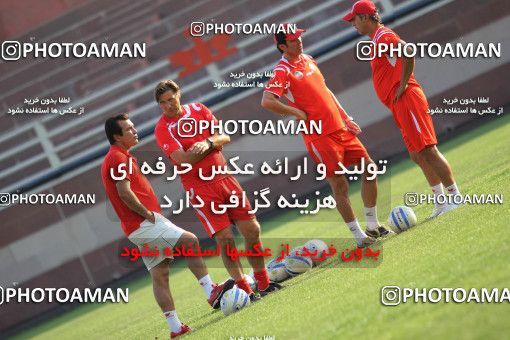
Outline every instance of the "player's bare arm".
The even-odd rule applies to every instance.
[[[141,216],[153,223],[155,223],[155,218],[154,213],[146,208],[139,200],[136,196],[131,189],[129,180],[126,179],[121,181],[116,182],[116,186],[119,196],[124,203],[132,210]]]
[[[306,112],[280,102],[277,96],[273,94],[268,92],[264,92],[262,97],[261,106],[275,113],[283,115],[288,115],[295,116],[297,119],[306,120],[307,116]]]
[[[171,153],[170,156],[175,163],[179,164],[179,165],[183,163],[194,164],[198,162],[207,156],[211,152],[215,149],[218,149],[224,145],[230,142],[230,136],[221,134],[216,134],[202,141],[194,143],[189,149],[185,151],[181,148]]]
[[[408,58],[410,57],[402,56],[402,72],[400,84],[397,90],[394,101],[398,101],[406,89],[408,85],[408,82],[414,70],[415,61],[414,57]],[[405,41],[401,40],[400,39],[399,44],[404,45],[405,45]],[[412,51],[408,50],[408,52],[410,55]]]
[[[344,112],[346,112],[341,105],[334,94],[333,94],[331,90],[328,89],[329,92],[336,104],[339,109],[339,111],[345,124],[347,128],[347,129],[356,135],[362,132],[361,128],[359,126],[356,122],[354,122],[353,118],[349,116]]]
[[[194,143],[188,150],[188,152],[199,155],[208,153],[215,149],[220,149],[224,145],[230,142],[230,138],[228,135],[220,134],[216,134],[202,141]]]

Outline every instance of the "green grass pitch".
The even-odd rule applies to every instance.
[[[277,339],[352,339],[356,337],[384,339],[402,338],[461,339],[501,338],[510,331],[510,304],[442,303],[408,303],[394,307],[383,306],[380,302],[380,289],[387,284],[404,287],[501,288],[510,286],[510,274],[507,257],[510,252],[509,205],[506,201],[503,205],[479,205],[465,206],[429,222],[424,222],[433,207],[424,205],[415,208],[420,224],[411,230],[384,241],[382,245],[382,258],[378,267],[368,268],[356,267],[329,268],[319,267],[286,282],[285,289],[229,317],[224,317],[222,311],[212,311],[195,279],[188,270],[171,270],[170,284],[180,319],[194,329],[187,339],[222,339],[273,336]],[[19,339],[140,339],[169,338],[166,323],[153,297],[149,275],[130,284],[129,303],[83,306],[19,335]],[[459,187],[463,193],[502,193],[507,201],[510,197],[509,181],[510,165],[510,120],[507,115],[439,146],[453,167]],[[263,237],[324,238],[349,237],[349,232],[335,210],[321,212],[317,215],[266,221],[262,226]],[[391,166],[391,174],[383,176],[379,183],[379,218],[385,222],[391,206],[403,205],[403,193],[408,192],[429,193],[429,188],[418,167],[406,160]],[[351,197],[358,216],[362,217],[362,206],[358,186],[351,187]],[[214,280],[223,280],[227,275],[225,270],[216,266],[209,271]]]

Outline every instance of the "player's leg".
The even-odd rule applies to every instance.
[[[169,286],[169,259],[164,259],[163,261],[153,267],[149,271],[152,279],[154,296],[166,319],[170,331],[174,334],[187,332],[189,328],[180,321],[177,314]]]
[[[231,228],[227,227],[217,231],[214,235],[216,242],[220,245],[221,253],[222,260],[226,269],[229,274],[234,280],[236,285],[250,295],[253,294],[253,291],[245,279],[242,267],[239,259],[234,260],[227,254],[227,249],[234,249],[236,246],[233,233]]]
[[[284,287],[275,282],[271,282],[262,256],[254,256],[252,257],[248,257],[248,261],[253,269],[254,277],[261,295],[263,296],[276,291]],[[264,249],[260,239],[260,226],[256,218],[246,220],[234,220],[237,227],[245,239],[245,245],[246,249],[254,249],[254,245],[258,245],[260,249]]]
[[[373,238],[369,237],[362,231],[353,211],[348,194],[349,185],[347,179],[342,175],[335,174],[339,162],[344,163],[344,137],[346,137],[342,131],[338,131],[322,137],[307,144],[307,148],[315,162],[324,164],[326,168],[326,178],[331,188],[336,204],[337,209],[340,214],[355,238],[359,247],[364,247],[374,242]],[[351,133],[351,140],[353,136]]]
[[[208,271],[202,257],[198,256],[186,256],[185,258],[187,262],[188,267],[195,277],[199,280],[205,276],[208,275]],[[192,233],[185,231],[180,237],[176,243],[175,247],[179,247],[184,246],[185,249],[199,249],[199,241],[197,237]]]
[[[344,166],[348,166],[355,165],[360,166],[362,161],[365,165],[361,167],[365,170],[362,175],[361,194],[364,205],[364,215],[367,227],[365,233],[369,236],[375,238],[389,236],[392,232],[382,226],[377,217],[377,195],[378,191],[377,184],[377,178],[367,170],[373,168],[377,169],[377,166],[369,156],[367,151],[361,142],[351,133],[349,133],[343,137],[344,155]]]
[[[435,173],[437,178],[439,178],[441,182],[445,188],[448,195],[460,195],[460,192],[454,179],[453,173],[450,165],[446,159],[437,148],[435,145],[426,148],[419,152],[424,161]],[[450,211],[458,207],[458,205],[452,203],[442,207],[442,212]]]
[[[365,247],[373,243],[374,239],[366,235],[361,228],[352,208],[348,193],[349,185],[347,179],[343,176],[332,176],[326,178],[326,179],[330,185],[332,191],[336,202],[336,206],[338,211],[351,232],[354,236],[356,242],[359,247]]]
[[[365,220],[367,225],[366,230],[366,234],[374,238],[390,236],[393,232],[382,225],[379,221],[377,215],[377,193],[378,195],[377,177],[374,178],[373,174],[368,172],[368,164],[373,164],[377,170],[376,164],[369,157],[366,162],[367,166],[362,176],[361,193],[364,206],[364,212]]]
[[[448,162],[444,156],[440,152],[434,144],[433,146],[427,147],[418,153],[423,160],[423,162],[427,168],[431,169],[434,174],[434,178],[439,181],[447,188],[453,185],[455,182],[452,170]]]
[[[409,151],[410,157],[421,169],[425,177],[431,188],[432,192],[436,199],[435,201],[433,210],[429,218],[433,218],[439,216],[443,211],[445,204],[443,203],[441,195],[444,195],[443,186],[440,178],[436,173],[432,167],[426,162],[420,153],[415,151]]]
[[[147,230],[142,234],[146,237],[154,237],[150,242],[156,244],[161,251],[157,258],[152,258],[155,262],[148,263],[148,267],[152,267],[156,263],[163,260],[165,257],[164,247],[182,247],[195,250],[199,248],[199,243],[198,239],[194,234],[183,229],[177,226],[160,214],[155,214],[156,218],[156,223],[143,229]],[[219,302],[224,292],[232,287],[234,283],[232,279],[221,284],[217,284],[212,281],[202,257],[196,256],[186,256],[185,258],[190,270],[196,277],[205,294],[209,304],[215,309],[219,308]]]
[[[170,291],[169,286],[169,259],[166,259],[161,262],[152,268],[150,270],[153,286],[153,292],[156,300],[158,304],[163,312],[172,310],[176,310],[174,304]]]
[[[437,141],[433,124],[432,118],[428,112],[428,102],[421,88],[416,86],[408,88],[408,89],[393,108],[394,113],[394,117],[399,117],[401,129],[403,137],[412,159],[419,165],[428,181],[432,191],[436,197],[443,194],[443,185],[451,190],[457,190],[455,185],[453,185],[453,176],[447,161],[439,152],[436,147]],[[430,217],[435,217],[442,213],[448,207],[442,205],[436,200],[433,211]]]
[[[424,158],[421,152],[411,151],[409,151],[409,153],[411,160],[418,165],[421,169],[427,181],[431,187],[441,184],[441,179],[436,173],[434,170]]]

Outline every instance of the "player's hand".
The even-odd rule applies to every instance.
[[[350,120],[345,122],[346,127],[348,130],[356,135],[360,134],[362,131],[358,124],[352,120]]]
[[[145,218],[149,221],[154,224],[155,224],[155,216],[154,212],[150,211],[149,210],[149,215]]]
[[[295,112],[295,117],[300,120],[307,120],[308,117],[307,116],[306,112],[302,111],[303,110],[296,109]]]
[[[394,102],[398,101],[407,88],[408,86],[407,84],[404,86],[399,85],[399,86],[395,95]]]
[[[194,154],[199,154],[197,155],[203,154],[207,152],[209,148],[209,143],[208,143],[205,141],[200,141],[202,142],[197,142],[192,145],[188,150],[190,152]]]

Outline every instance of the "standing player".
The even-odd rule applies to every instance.
[[[200,197],[204,204],[203,208],[195,208],[195,212],[209,236],[214,238],[220,244],[222,259],[226,268],[238,287],[247,292],[252,300],[258,299],[245,279],[239,260],[233,261],[226,253],[226,247],[235,248],[234,236],[230,225],[235,224],[245,239],[246,250],[253,249],[257,245],[262,247],[260,240],[260,227],[254,215],[250,213],[251,207],[249,202],[235,208],[228,208],[224,213],[216,214],[212,209],[211,204],[229,204],[231,195],[236,195],[242,203],[243,189],[234,177],[230,175],[217,175],[211,180],[203,180],[199,175],[201,170],[204,177],[211,177],[213,167],[224,166],[226,162],[221,152],[223,145],[229,143],[230,139],[227,135],[211,134],[209,130],[201,131],[189,131],[189,127],[200,127],[200,121],[216,122],[216,118],[206,106],[200,103],[193,103],[180,106],[180,100],[181,92],[179,87],[172,79],[158,83],[155,89],[155,99],[163,113],[155,128],[156,141],[163,152],[173,163],[181,166],[182,162],[193,165],[191,171],[180,175],[183,186],[192,196],[194,206],[198,203],[196,196]],[[264,264],[264,258],[250,256],[248,260],[254,271],[254,276],[258,286],[261,296],[282,288],[278,283],[270,282],[268,274]]]
[[[146,177],[142,174],[135,158],[129,153],[129,149],[138,143],[137,131],[127,114],[121,114],[105,120],[105,131],[111,146],[103,161],[101,172],[104,186],[108,197],[121,222],[121,227],[128,238],[141,249],[146,243],[152,250],[157,246],[161,253],[156,257],[142,257],[144,262],[152,277],[154,297],[164,313],[172,338],[191,331],[187,325],[181,323],[177,315],[169,287],[169,259],[164,254],[163,249],[170,245],[171,247],[183,245],[194,248],[198,246],[198,240],[195,235],[178,227],[160,214],[161,209],[152,187]],[[224,292],[233,287],[234,281],[230,280],[221,285],[214,284],[201,257],[186,257],[188,266],[203,288],[209,303],[214,309],[219,308],[220,300]]]
[[[449,195],[461,195],[455,182],[451,168],[445,157],[436,149],[437,141],[431,116],[428,112],[428,103],[422,88],[413,75],[415,60],[404,56],[392,58],[388,55],[380,56],[374,54],[375,58],[371,62],[373,84],[377,94],[382,103],[388,107],[393,114],[394,119],[402,134],[404,142],[413,161],[420,166],[430,186],[435,197],[444,194],[443,185]],[[383,44],[390,46],[404,45],[405,43],[395,32],[381,24],[381,20],[377,8],[371,1],[363,0],[355,3],[350,13],[343,17],[343,20],[351,22],[358,32],[369,37],[376,46]],[[436,203],[430,218],[436,217],[444,212],[454,209],[459,205],[451,204],[440,205]]]
[[[282,53],[282,57],[274,69],[273,76],[268,83],[264,92],[261,104],[264,108],[279,114],[294,116],[300,120],[322,122],[322,134],[303,135],[304,141],[311,156],[316,162],[325,164],[327,179],[334,194],[338,210],[353,235],[359,247],[365,247],[373,243],[375,238],[390,235],[390,231],[379,224],[376,211],[377,187],[376,180],[367,180],[369,174],[366,170],[363,174],[361,195],[365,206],[364,210],[367,226],[366,233],[362,230],[351,206],[348,194],[348,182],[345,176],[334,174],[335,170],[339,169],[338,162],[342,163],[346,167],[359,164],[363,158],[367,165],[373,163],[365,148],[356,136],[362,129],[349,117],[326,85],[325,80],[314,59],[310,56],[303,53],[301,35],[305,30],[299,29],[294,33],[282,33],[276,33],[274,39],[278,50]],[[283,103],[278,100],[282,96],[286,98],[289,105]]]

